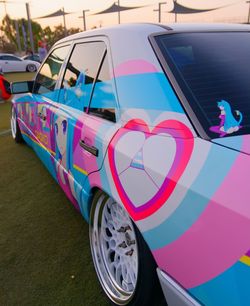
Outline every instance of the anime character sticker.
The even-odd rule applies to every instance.
[[[221,136],[219,137],[223,137],[226,135],[231,134],[238,131],[238,130],[243,127],[240,125],[243,119],[243,116],[241,112],[237,110],[235,111],[237,116],[239,117],[239,120],[236,120],[232,112],[232,110],[229,102],[225,101],[226,100],[222,100],[216,103],[221,112],[219,116],[220,122],[219,126],[214,126],[210,127],[210,131],[217,133]]]
[[[56,174],[58,182],[61,187],[65,193],[77,210],[79,210],[79,207],[76,199],[77,199],[74,183],[74,180],[69,169],[69,153],[67,150],[68,128],[68,123],[66,118],[62,116],[58,116],[55,121],[54,126],[55,131],[56,157]]]

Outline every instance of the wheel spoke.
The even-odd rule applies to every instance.
[[[92,242],[91,247],[99,250],[97,259],[96,251],[91,253],[95,255],[94,258],[95,264],[101,282],[105,290],[113,301],[117,302],[118,299],[123,303],[131,299],[135,290],[138,276],[138,257],[137,242],[134,227],[131,220],[124,207],[115,202],[110,197],[105,201],[101,200],[97,202],[94,215],[94,220],[92,220],[92,226],[97,227],[96,232],[100,236],[96,238],[97,246]]]

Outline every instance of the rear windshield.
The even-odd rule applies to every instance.
[[[250,133],[250,33],[246,32],[212,32],[208,33],[179,33],[156,36],[155,39],[164,57],[175,77],[186,98],[209,137],[214,138]]]

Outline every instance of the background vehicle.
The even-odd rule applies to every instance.
[[[11,54],[8,54],[0,53],[0,64],[4,73],[7,72],[14,72],[23,71],[34,72],[38,69],[40,65],[38,62],[29,60],[24,60],[18,57]]]
[[[32,55],[30,54],[31,55],[26,55],[21,58],[24,60],[30,60],[35,61],[39,63],[41,63],[39,56],[40,55],[36,53]]]
[[[98,30],[76,34],[60,41],[53,47],[33,82],[16,83],[12,84],[13,93],[27,93],[14,98],[11,118],[12,134],[16,142],[24,140],[33,148],[74,205],[89,223],[89,232],[92,255],[98,278],[108,298],[116,305],[152,305],[158,275],[168,305],[244,306],[250,304],[249,284],[250,268],[250,252],[249,165],[250,161],[249,138],[249,81],[250,72],[248,62],[250,47],[248,26],[202,25],[174,25],[170,26],[143,24],[136,24]]]

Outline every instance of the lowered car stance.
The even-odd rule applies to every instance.
[[[249,280],[250,276],[250,190],[249,186],[250,164],[250,93],[249,89],[250,71],[249,59],[250,49],[250,27],[243,25],[189,25],[131,24],[81,33],[65,38],[56,43],[41,66],[33,82],[15,82],[11,86],[13,94],[11,124],[13,138],[18,143],[24,141],[32,147],[74,206],[89,224],[89,236],[93,260],[98,279],[109,300],[115,305],[152,305],[156,294],[162,294],[154,288],[160,283],[167,305],[245,306],[250,304]]]

